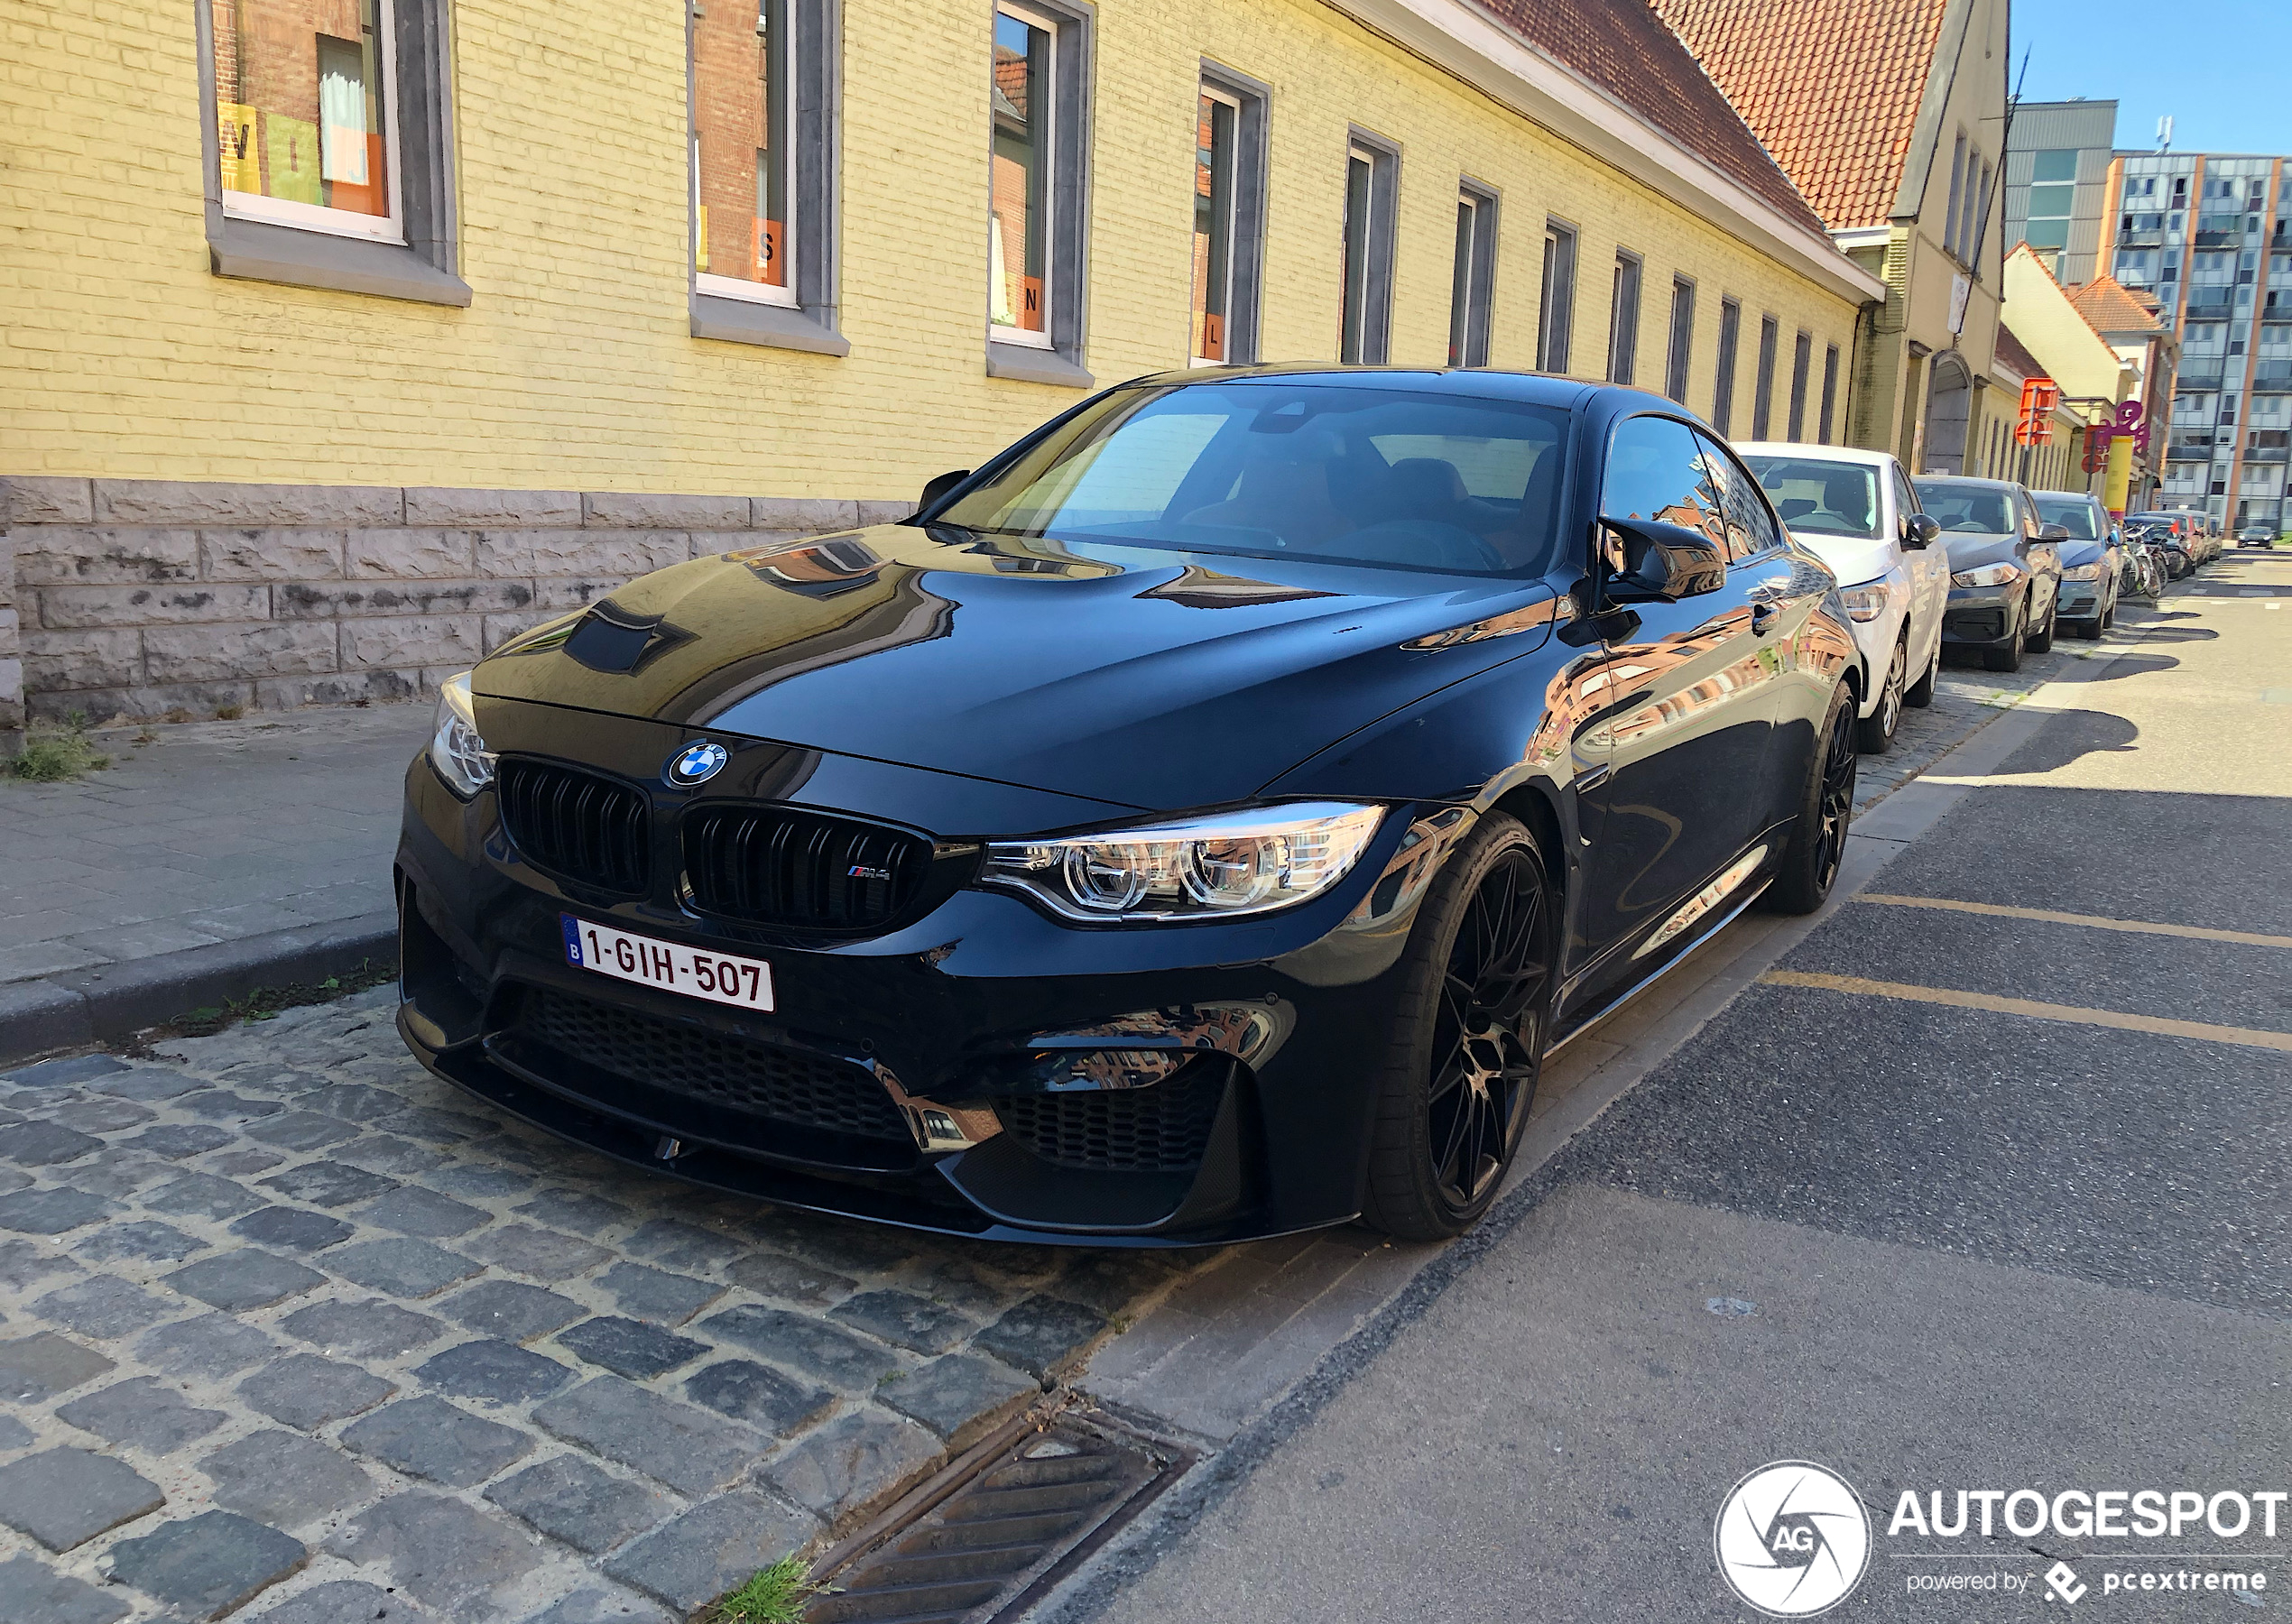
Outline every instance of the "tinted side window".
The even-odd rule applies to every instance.
[[[1705,462],[1712,468],[1723,504],[1727,548],[1731,560],[1748,558],[1779,544],[1780,537],[1777,524],[1754,477],[1717,442],[1702,436]]]
[[[1720,512],[1720,501],[1697,437],[1683,424],[1656,416],[1628,419],[1614,430],[1603,484],[1602,513],[1610,517],[1656,520],[1696,531],[1724,548],[1725,532]]]

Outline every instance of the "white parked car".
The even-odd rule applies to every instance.
[[[1836,577],[1869,676],[1861,706],[1857,742],[1863,752],[1881,753],[1890,749],[1904,706],[1929,705],[1940,663],[1944,612],[1949,591],[1949,567],[1936,522],[1919,511],[1918,500],[1897,459],[1890,454],[1848,448],[1755,442],[1734,447],[1767,492],[1794,538],[1822,558]]]

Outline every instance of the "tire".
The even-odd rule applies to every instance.
[[[2026,648],[2029,652],[2040,654],[2047,652],[2052,649],[2057,626],[2058,609],[2057,602],[2049,607],[2047,619],[2042,632],[2032,632],[2026,638]]]
[[[1942,651],[1938,640],[1934,653],[1925,673],[1905,691],[1904,699],[1906,706],[1916,708],[1925,708],[1932,705],[1942,663]]]
[[[1905,698],[1908,658],[1907,635],[1896,642],[1880,698],[1868,717],[1857,719],[1855,739],[1858,750],[1863,753],[1882,754],[1890,751],[1899,724]]]
[[[2026,641],[2026,627],[2018,618],[2010,641],[2004,648],[1986,648],[1982,651],[1982,665],[1989,670],[2001,672],[2015,672],[2020,669]]]
[[[1402,988],[1391,1036],[1381,1058],[1363,1221],[1400,1240],[1428,1241],[1450,1238],[1470,1228],[1492,1204],[1522,1136],[1548,1038],[1561,905],[1535,839],[1519,820],[1496,812],[1484,817],[1439,873],[1416,922],[1402,964]]]
[[[1852,818],[1856,777],[1853,702],[1851,691],[1843,681],[1831,700],[1809,766],[1798,812],[1775,880],[1762,898],[1762,907],[1785,914],[1807,914],[1822,906],[1835,883]]]

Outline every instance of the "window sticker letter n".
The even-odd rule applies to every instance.
[[[1737,1483],[1724,1500],[1714,1526],[1714,1554],[1721,1574],[1742,1601],[1763,1615],[1779,1618],[1808,1618],[1828,1610],[1852,1592],[1867,1567],[1871,1538],[1867,1511],[1856,1492],[1838,1475],[1811,1462],[1786,1461],[1758,1468]]]

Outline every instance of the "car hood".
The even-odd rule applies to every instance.
[[[2000,535],[1966,531],[1945,531],[1941,539],[1946,552],[1951,571],[1956,573],[1987,564],[2002,561],[2017,561],[2018,535],[2013,533]]]
[[[2108,543],[2091,540],[2074,540],[2058,544],[2060,561],[2065,567],[2096,563],[2103,558]]]
[[[1549,586],[1330,564],[979,536],[947,527],[885,526],[696,560],[632,581],[583,612],[522,633],[477,667],[472,684],[480,700],[494,697],[549,703],[947,771],[1145,808],[1171,809],[1240,800],[1326,744],[1445,686],[1540,646],[1562,604]]]
[[[1896,546],[1881,539],[1854,538],[1794,531],[1789,533],[1801,546],[1816,556],[1832,571],[1842,587],[1852,587],[1875,579],[1889,573],[1896,565]]]

